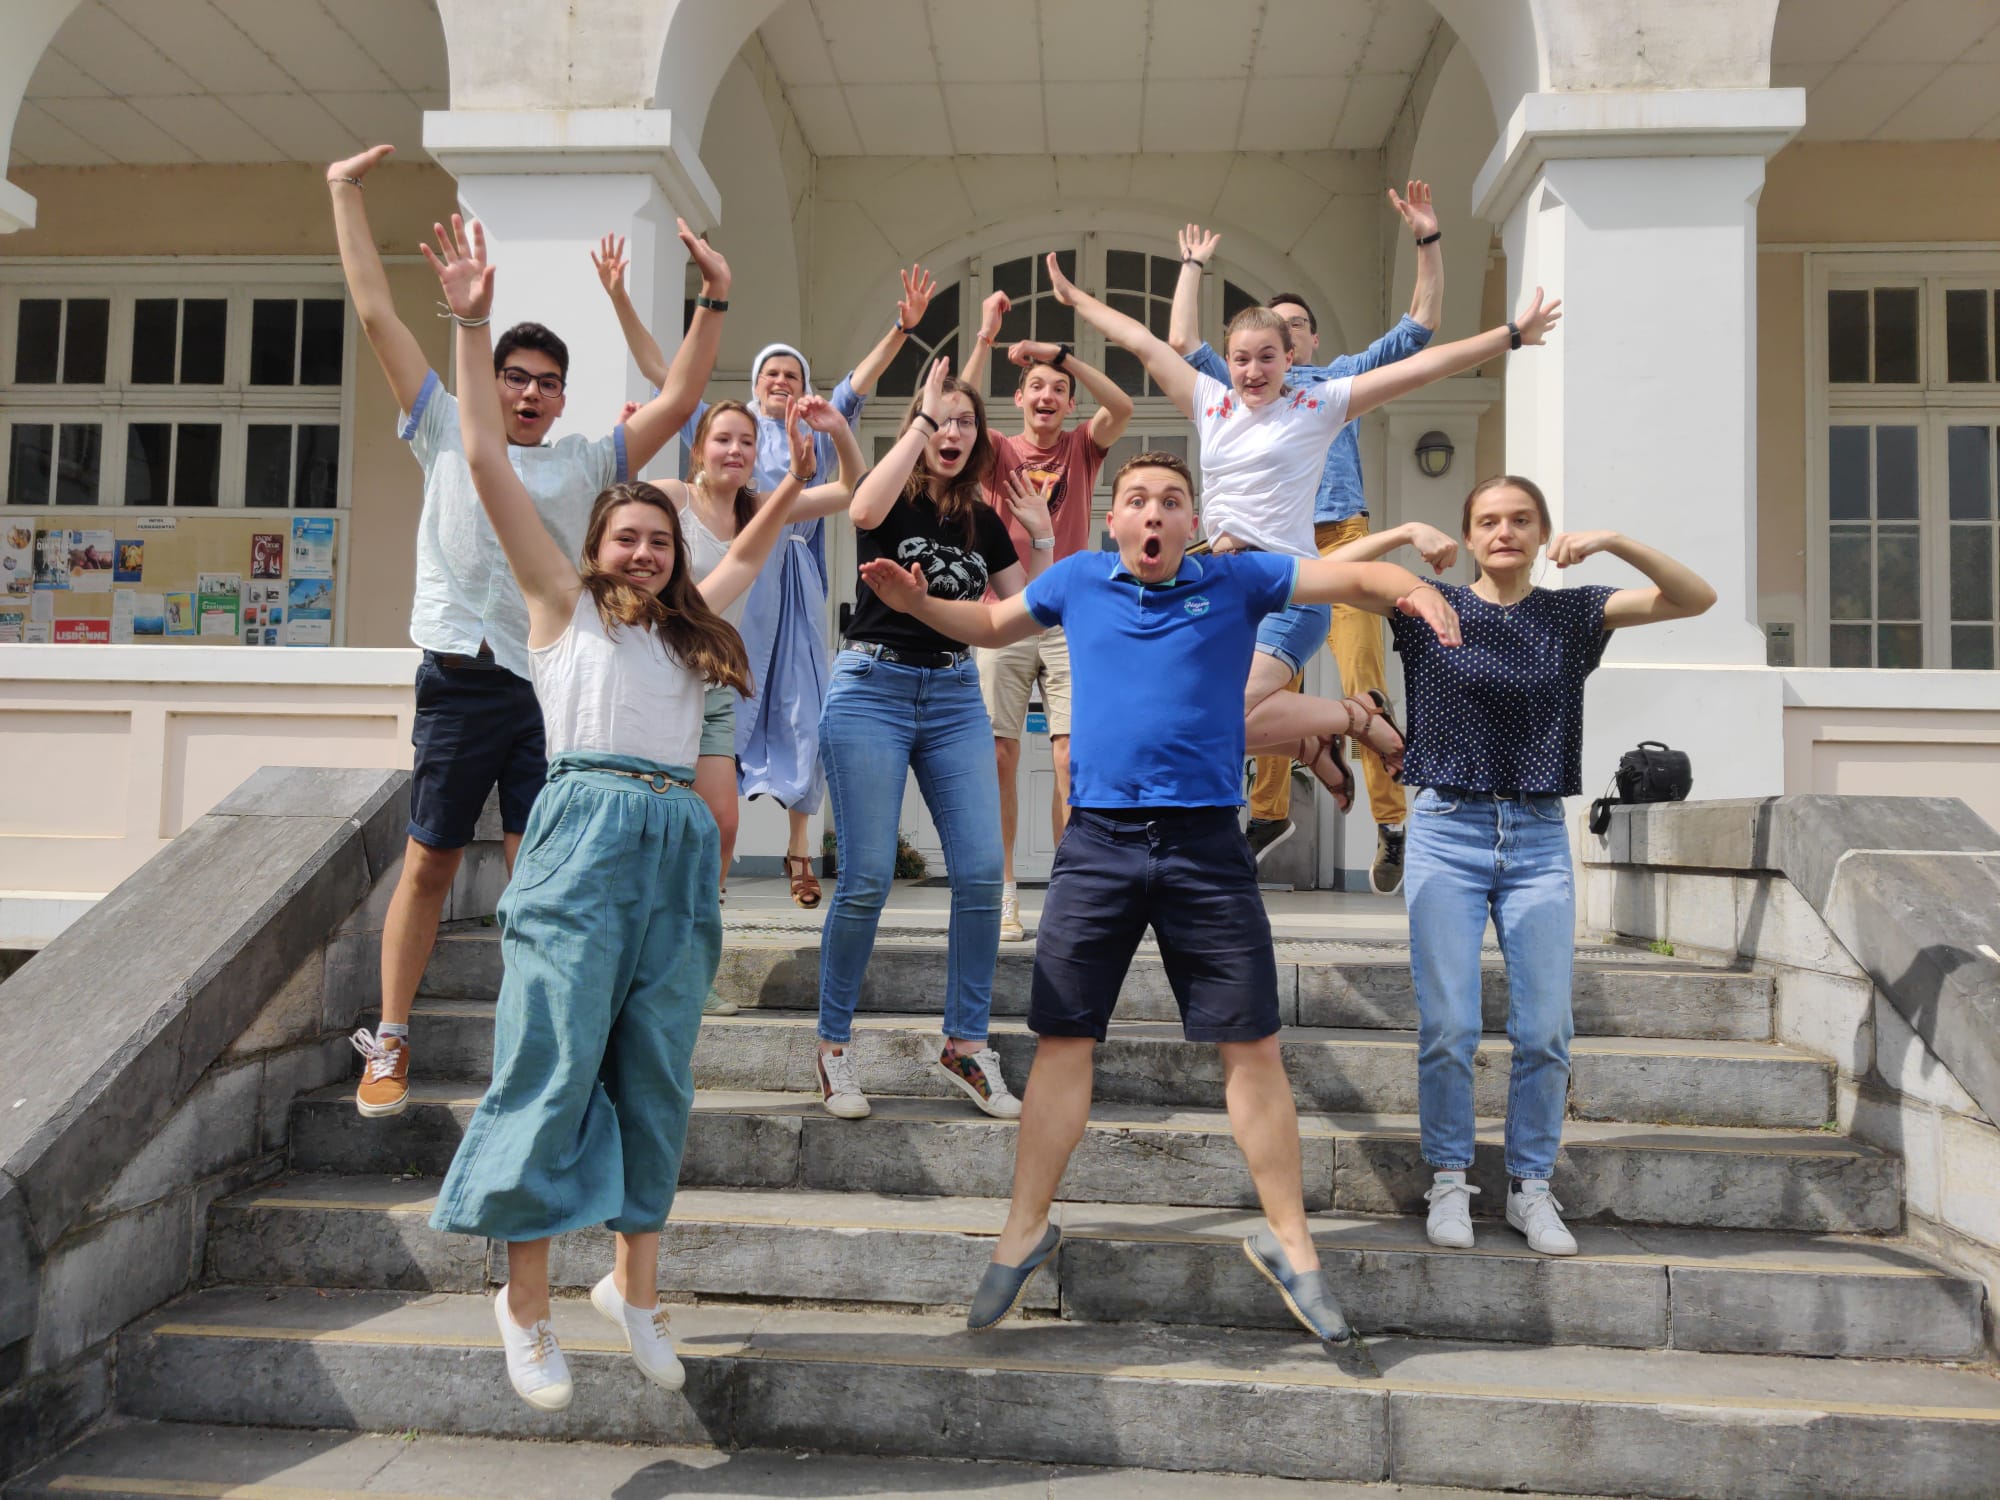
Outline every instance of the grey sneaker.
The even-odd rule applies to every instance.
[[[1252,818],[1247,827],[1246,836],[1256,861],[1261,864],[1267,854],[1287,841],[1296,832],[1294,824],[1288,820]]]
[[[976,1331],[992,1327],[1011,1313],[1020,1300],[1035,1272],[1052,1259],[1061,1242],[1062,1236],[1059,1226],[1051,1224],[1040,1242],[1020,1264],[1011,1266],[989,1263],[971,1304],[967,1321],[968,1328]]]
[[[1378,825],[1378,847],[1370,872],[1371,889],[1378,894],[1393,894],[1402,886],[1404,874],[1406,831],[1401,825]]]
[[[1352,1330],[1343,1312],[1326,1287],[1323,1272],[1318,1269],[1302,1273],[1293,1271],[1284,1251],[1267,1227],[1242,1242],[1245,1256],[1279,1292],[1288,1309],[1300,1323],[1324,1342],[1343,1343],[1352,1338]]]
[[[703,1004],[702,1012],[703,1016],[733,1016],[739,1013],[739,1007],[736,1003],[721,996],[715,989],[711,988]]]

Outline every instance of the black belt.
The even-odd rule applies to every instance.
[[[483,670],[500,669],[489,644],[482,642],[477,654],[472,656],[460,654],[432,653],[438,662],[450,668]]]
[[[961,664],[971,657],[971,649],[920,651],[893,647],[879,643],[848,640],[844,645],[844,649],[863,653],[884,662],[928,669],[941,669]]]

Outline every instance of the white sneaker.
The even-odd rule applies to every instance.
[[[1510,1186],[1506,1206],[1506,1221],[1525,1235],[1531,1248],[1539,1253],[1554,1256],[1569,1256],[1577,1253],[1578,1245],[1560,1217],[1561,1204],[1554,1198],[1547,1181],[1523,1180],[1517,1188]]]
[[[824,1108],[835,1117],[849,1120],[865,1118],[872,1112],[872,1107],[858,1084],[853,1057],[845,1051],[835,1053],[820,1049],[817,1053],[817,1075]]]
[[[1026,933],[1020,919],[1018,893],[1008,892],[1002,895],[1000,926],[1000,940],[1006,942],[1017,942],[1025,940]]]
[[[1019,1119],[1022,1104],[1010,1091],[1003,1077],[999,1056],[993,1048],[985,1046],[975,1053],[953,1053],[948,1042],[938,1064],[949,1079],[989,1116],[1004,1119]]]
[[[1426,1227],[1427,1237],[1432,1244],[1446,1248],[1469,1249],[1475,1244],[1470,1212],[1470,1196],[1482,1192],[1479,1187],[1468,1184],[1462,1171],[1436,1171],[1433,1185],[1424,1196],[1429,1205]]]
[[[541,1411],[564,1411],[572,1402],[573,1386],[567,1364],[548,1319],[539,1320],[529,1329],[520,1328],[512,1318],[507,1305],[508,1289],[504,1286],[495,1294],[494,1309],[503,1344],[510,1381],[518,1395],[527,1403]]]
[[[677,1356],[669,1328],[669,1316],[665,1307],[637,1308],[627,1303],[616,1287],[614,1275],[608,1274],[591,1289],[590,1301],[603,1317],[624,1332],[635,1363],[646,1377],[668,1391],[679,1391],[685,1384],[685,1368]]]

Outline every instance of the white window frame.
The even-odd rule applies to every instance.
[[[2000,423],[2000,382],[1946,384],[1944,291],[1972,287],[2000,288],[2000,249],[1965,250],[1807,252],[1805,256],[1807,611],[1806,666],[1830,667],[1829,521],[1826,486],[1828,429],[1838,421],[1911,421],[1920,428],[1919,526],[1922,539],[1925,668],[1949,668],[1949,522],[1944,458],[1947,426],[1968,420]],[[1918,285],[1921,384],[1834,384],[1827,379],[1828,329],[1825,309],[1828,291],[1899,283]],[[1995,372],[2000,374],[2000,350],[1996,350]]]

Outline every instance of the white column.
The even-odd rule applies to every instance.
[[[1623,750],[1642,738],[1663,740],[1694,755],[1698,797],[1771,795],[1783,790],[1780,682],[1768,668],[1755,615],[1755,213],[1766,161],[1804,122],[1799,90],[1690,91],[1529,95],[1520,102],[1474,187],[1479,214],[1502,226],[1512,307],[1536,284],[1563,298],[1565,317],[1548,346],[1510,357],[1507,366],[1507,467],[1545,488],[1558,530],[1614,529],[1659,546],[1697,569],[1719,591],[1718,605],[1699,619],[1637,630],[1614,641],[1589,693],[1584,762],[1585,789],[1594,794]],[[1603,558],[1542,582],[1642,583],[1624,564]]]

